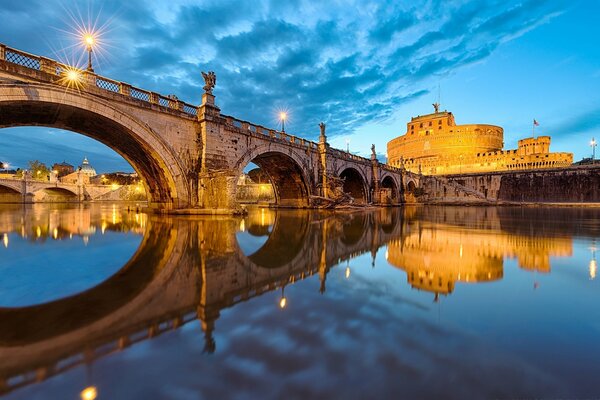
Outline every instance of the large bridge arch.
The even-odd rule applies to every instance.
[[[0,83],[0,128],[22,126],[42,126],[68,130],[93,138],[113,149],[127,160],[143,179],[148,194],[151,207],[160,208],[180,208],[189,206],[192,198],[186,172],[177,156],[170,147],[151,127],[127,113],[114,107],[106,101],[82,91],[76,91],[53,85],[37,83]]]
[[[309,206],[312,185],[306,162],[306,158],[287,146],[279,146],[272,143],[268,143],[254,148],[246,152],[236,164],[233,170],[237,171],[238,176],[242,174],[245,167],[251,162],[259,166],[269,177],[274,188],[276,203],[282,206],[305,207]]]
[[[368,182],[366,175],[356,168],[352,167],[346,167],[339,172],[338,176],[344,180],[343,187],[343,191],[351,195],[357,203],[368,203],[369,199]]]

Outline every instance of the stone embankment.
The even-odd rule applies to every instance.
[[[502,204],[525,203],[580,204],[589,204],[600,203],[600,164],[541,170],[528,170],[435,176],[424,177],[422,187],[424,192],[419,201],[427,203],[459,204],[468,203]]]

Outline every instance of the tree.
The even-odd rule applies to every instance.
[[[29,171],[31,175],[32,179],[41,180],[45,181],[49,180],[50,172],[49,168],[43,163],[37,160],[29,161],[28,166],[29,164]]]

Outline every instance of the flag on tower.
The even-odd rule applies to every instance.
[[[533,125],[535,126],[539,126],[539,124],[537,120],[535,118],[533,121]]]

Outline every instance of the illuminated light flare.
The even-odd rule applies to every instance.
[[[92,386],[89,386],[84,389],[80,394],[81,399],[84,400],[95,400],[97,397],[97,391],[96,387]]]

